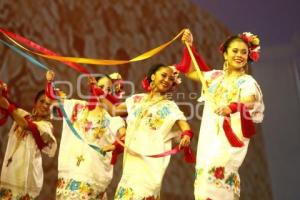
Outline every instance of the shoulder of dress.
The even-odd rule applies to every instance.
[[[257,84],[257,82],[254,78],[253,76],[247,74],[245,75],[244,75],[238,79],[238,85],[240,86],[244,84],[248,84],[251,83],[249,84],[253,83]]]

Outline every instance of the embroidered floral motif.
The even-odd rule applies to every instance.
[[[89,111],[86,106],[85,106],[81,104],[76,104],[74,107],[72,114],[72,121],[74,125],[74,127],[82,133],[85,133],[84,136],[87,141],[92,143],[100,139],[105,134],[110,123],[109,116],[108,118],[107,113],[101,110]]]
[[[160,199],[155,197],[155,196],[149,196],[142,199],[143,200],[157,200]]]
[[[227,178],[225,181],[225,183],[232,187],[239,188],[240,186],[240,182],[237,175],[235,173],[231,173]]]
[[[227,170],[226,172],[226,168],[222,166],[216,166],[211,168],[207,171],[208,175],[207,179],[209,183],[213,184],[218,188],[223,188],[227,190],[228,191],[232,191],[237,194],[241,193],[240,192],[240,182],[239,177],[237,172],[230,172]],[[205,170],[203,168],[200,168],[196,169],[196,179],[195,184],[197,184],[200,180],[201,178],[205,177],[204,172],[205,174]]]
[[[56,190],[57,196],[61,196],[66,198],[70,198],[71,197],[75,199],[100,199],[103,197],[104,193],[103,191],[97,191],[97,186],[95,186],[85,182],[77,181],[73,179],[69,179],[69,180],[61,178],[59,178],[57,182],[57,188],[56,186],[57,192]]]
[[[31,200],[35,199],[28,194],[14,194],[15,195],[14,197],[12,192],[10,189],[4,188],[0,188],[0,199],[11,200],[15,199],[16,200]]]
[[[170,115],[171,112],[170,111],[168,107],[167,106],[163,106],[162,109],[157,112],[160,117],[164,119],[165,118],[169,115]]]
[[[86,108],[85,106],[80,104],[76,104],[74,107],[71,118],[71,121],[74,122],[78,120],[78,117],[80,114],[82,112],[87,109]]]
[[[118,188],[118,189],[115,195],[115,200],[121,199],[124,200],[130,200],[132,199],[134,195],[133,190],[132,188],[125,188],[121,186],[119,187]]]
[[[9,189],[4,188],[0,188],[0,195],[1,199],[11,199],[12,197],[12,191]]]
[[[147,117],[148,118],[146,122],[146,123],[150,128],[154,130],[158,130],[162,125],[164,123],[164,119],[168,117],[167,116],[171,114],[171,113],[170,109],[166,106],[163,106],[162,108],[155,113],[153,114],[148,114]]]
[[[219,105],[228,104],[231,102],[235,101],[238,97],[239,91],[239,84],[241,84],[239,81],[235,80],[224,80],[224,76],[220,76],[214,80],[208,89],[208,92],[212,94],[215,100],[215,103]]]
[[[204,171],[204,169],[202,168],[198,168],[197,170],[196,168],[195,175],[196,180],[197,178],[198,177],[202,176],[202,175]]]
[[[27,194],[25,196],[21,195],[17,196],[16,199],[17,200],[32,200],[35,199]]]
[[[156,130],[160,128],[163,123],[163,119],[158,115],[149,115],[148,118],[148,124],[150,128]]]
[[[219,167],[215,168],[216,167],[212,168],[209,172],[209,173],[214,175],[216,179],[222,179],[220,180],[224,179],[224,175],[225,171],[224,167]]]
[[[127,188],[120,186],[117,191],[114,198],[116,200],[130,200],[134,199],[139,200],[159,200],[159,197],[155,197],[154,195],[145,197],[137,197],[135,196],[132,188]]]

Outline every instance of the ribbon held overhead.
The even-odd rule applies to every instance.
[[[139,55],[129,60],[97,59],[79,57],[61,56],[25,38],[14,33],[8,31],[0,27],[0,32],[18,46],[23,49],[29,52],[42,57],[62,62],[66,64],[70,67],[75,68],[78,72],[80,69],[83,73],[86,69],[82,69],[82,65],[81,67],[74,63],[78,63],[96,65],[103,65],[107,66],[114,65],[120,65],[140,61],[147,59],[157,54],[167,47],[180,37],[184,33],[184,29],[179,32],[174,38],[167,42],[146,52]],[[24,46],[25,44],[28,48]],[[30,48],[34,50],[27,49]]]

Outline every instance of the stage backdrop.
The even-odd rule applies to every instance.
[[[222,57],[218,52],[219,45],[230,33],[219,21],[190,1],[184,0],[171,1],[167,0],[154,1],[150,0],[143,0],[139,1],[133,0],[120,1],[114,0],[103,0],[99,1],[93,0],[59,0],[55,1],[39,0],[27,0],[19,1],[1,0],[0,5],[0,26],[22,35],[54,51],[64,55],[97,58],[126,59],[131,58],[170,39],[183,28],[188,27],[193,32],[198,50],[202,52],[207,62],[212,66],[220,66],[222,62]],[[36,68],[6,47],[0,46],[0,63],[1,79],[7,82],[11,90],[11,98],[28,111],[32,106],[34,94],[44,86],[44,72]],[[251,143],[247,157],[241,169],[242,189],[242,200],[262,199],[267,200],[272,199],[269,176],[265,159],[264,145],[260,130]],[[194,166],[184,163],[181,155],[177,155],[172,158],[163,183],[161,199],[167,199],[182,200],[193,199]],[[168,64],[179,62],[182,50],[180,40],[158,55],[146,61],[120,66],[107,67],[95,66],[88,66],[89,71],[97,73],[108,73],[118,71],[126,80],[134,81],[136,92],[142,92],[140,82],[147,70],[152,64],[160,62]],[[51,159],[44,157],[43,163],[45,174],[44,186],[39,199],[44,200],[55,200],[55,184],[57,176],[57,153],[55,158]],[[183,82],[176,91],[185,94],[174,97],[178,103],[191,102],[195,108],[197,103],[196,98],[199,94],[200,86],[183,78]],[[57,80],[65,80],[76,86],[79,73],[57,62],[39,59],[50,66],[57,74]],[[0,162],[2,165],[5,150],[10,123],[0,129]],[[113,199],[113,194],[121,175],[121,159],[115,167],[113,180],[108,190],[109,199]],[[199,131],[200,120],[194,117],[189,120],[195,133]],[[54,121],[56,139],[60,142],[61,126],[61,121]],[[183,106],[186,115],[190,115],[193,111],[187,106]],[[196,134],[193,141],[193,149],[196,150],[198,134]],[[72,95],[75,99],[78,94],[76,90]],[[82,83],[83,91],[87,86]],[[197,112],[200,116],[202,107]]]

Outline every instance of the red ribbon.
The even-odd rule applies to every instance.
[[[52,85],[51,81],[47,81],[45,92],[45,95],[49,98],[53,100],[54,100],[58,99],[56,98],[56,94]]]
[[[7,121],[9,114],[6,110],[1,108],[0,111],[1,115],[3,115],[2,119],[1,117],[0,120],[0,126],[4,125]]]
[[[98,97],[105,95],[105,98],[111,102],[111,103],[115,105],[121,102],[120,101],[117,97],[116,97],[110,94],[106,94],[102,89],[94,84],[92,84],[90,85],[90,89],[91,97],[89,98],[88,105],[88,109],[91,110],[95,109],[96,106],[98,102]]]
[[[191,130],[187,130],[185,131],[181,134],[181,138],[186,135],[190,137],[191,139],[193,136],[193,132]]]
[[[55,53],[48,49],[30,40],[7,30],[2,28],[0,28],[0,32],[8,36],[22,44],[35,50],[41,53],[51,56],[60,56],[60,55]],[[80,65],[75,63],[62,61],[63,63],[81,73],[88,74],[89,74],[88,70],[84,67]]]
[[[187,163],[194,163],[196,162],[196,158],[195,157],[190,146],[183,148],[181,148],[180,150],[179,145],[174,148],[168,151],[166,151],[162,153],[153,155],[147,155],[147,157],[158,158],[167,156],[176,154],[180,152],[182,149],[184,153],[184,158]]]
[[[4,125],[7,121],[7,119],[9,115],[9,113],[7,112],[8,111],[2,108],[0,108],[0,112],[3,116],[0,120],[0,126]],[[8,90],[6,89],[7,90],[2,90],[1,96],[3,96],[3,97],[7,98],[8,94]],[[1,86],[4,82],[0,80],[0,81]]]
[[[28,124],[28,128],[31,132],[36,144],[37,144],[39,150],[42,150],[46,145],[47,147],[47,145],[42,139],[39,131],[36,124],[33,122],[29,115],[28,114],[25,118]]]
[[[94,110],[96,106],[98,103],[98,97],[99,97],[105,94],[103,90],[99,87],[98,87],[93,83],[91,84],[90,85],[90,90],[91,96],[88,101],[88,107],[89,111]]]
[[[181,60],[180,63],[176,64],[175,65],[176,69],[182,73],[187,73],[189,70],[191,62],[191,58],[189,54],[188,49],[185,47],[183,51],[183,55]],[[199,67],[200,67],[200,70],[204,72],[209,71],[211,71],[210,67],[208,66],[202,57],[200,53],[199,54],[193,46],[192,45],[191,49],[197,62]]]
[[[122,153],[124,152],[124,147],[116,140],[113,144],[115,147],[114,151],[112,153],[111,164],[114,165],[116,164],[118,156]],[[124,139],[119,140],[123,143],[125,142]]]
[[[146,157],[158,158],[165,157],[167,156],[176,154],[183,150],[184,154],[184,158],[187,163],[191,163],[192,164],[196,162],[196,159],[194,154],[190,146],[179,149],[179,145],[174,148],[170,150],[166,151],[162,153],[151,155],[146,155]],[[115,163],[119,154],[123,153],[124,149],[124,141],[118,140],[117,139],[114,143],[115,147],[116,145],[115,153],[113,153],[113,157],[111,161],[111,162]],[[130,150],[133,152],[135,151]]]
[[[17,107],[15,107],[17,106],[12,103],[10,103],[7,109],[7,111],[11,116],[14,110],[16,110]]]
[[[249,112],[246,107],[243,103],[238,103],[234,102],[229,105],[229,107],[232,111],[232,113],[240,112],[241,125],[242,133],[245,138],[251,138],[255,133],[255,128]],[[224,131],[227,138],[232,147],[240,147],[244,146],[244,144],[236,135],[232,129],[230,122],[230,115],[224,117],[223,126]]]

